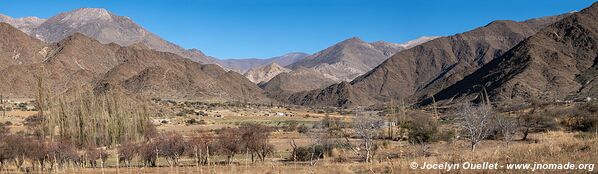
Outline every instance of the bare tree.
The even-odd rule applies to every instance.
[[[6,110],[6,108],[3,95],[0,95],[0,102],[2,105],[2,116],[5,116]]]
[[[503,116],[501,117],[497,117],[496,120],[496,124],[499,130],[503,137],[503,139],[507,145],[511,145],[510,144],[513,139],[514,135],[518,128],[518,124],[516,119],[505,117],[507,116]]]
[[[359,112],[358,112],[354,119],[354,124],[355,132],[362,140],[362,145],[364,153],[363,152],[362,156],[366,162],[370,162],[373,155],[373,151],[375,148],[375,144],[374,140],[380,136],[380,130],[384,124],[384,120],[380,117],[375,115],[369,115]]]
[[[13,163],[17,169],[21,169],[22,166],[25,160],[25,156],[29,153],[29,147],[28,149],[29,142],[33,142],[34,140],[32,138],[21,135],[13,134],[14,135],[9,135],[4,137],[3,141],[2,141],[4,145],[3,152],[7,159],[12,159]]]
[[[226,128],[222,129],[217,131],[217,132],[219,136],[218,141],[217,139],[218,150],[222,155],[226,156],[227,161],[226,159],[227,164],[231,164],[234,156],[242,151],[243,147],[243,144],[239,142],[241,142],[241,137],[242,133],[239,128]]]
[[[4,123],[0,123],[0,140],[2,140],[4,141],[0,141],[0,171],[3,171],[4,167],[5,164],[10,160],[11,160],[10,152],[8,151],[7,142],[7,137],[9,136],[8,134],[10,130],[9,129]]]
[[[160,155],[167,159],[167,160],[171,167],[174,166],[178,166],[180,157],[182,156],[185,151],[186,147],[188,147],[186,142],[181,134],[171,131],[173,132],[169,132],[161,133],[156,140],[158,145],[157,146],[158,150],[160,153]]]
[[[191,147],[187,148],[187,152],[188,156],[193,157],[195,158],[197,167],[198,166],[203,164],[207,164],[209,155],[208,153],[209,146],[212,146],[212,142],[214,137],[211,135],[209,131],[199,130],[198,130],[196,136],[190,138],[188,144]]]
[[[140,145],[138,149],[137,154],[141,159],[143,162],[144,166],[155,167],[157,166],[157,159],[158,153],[156,153],[157,145],[158,144],[154,141],[149,141],[151,142],[144,143]]]
[[[104,166],[104,164],[110,155],[107,151],[101,148],[98,148],[91,146],[86,149],[85,154],[86,157],[88,162],[90,163],[91,167],[96,168],[97,166],[97,160],[100,160],[100,167],[103,168]]]
[[[298,160],[297,158],[297,154],[296,154],[298,147],[296,144],[294,139],[291,139],[289,142],[289,143],[292,148],[291,159],[292,161],[296,161]]]
[[[464,130],[464,134],[468,139],[470,143],[471,150],[475,152],[476,145],[484,139],[488,137],[493,129],[491,125],[491,122],[494,116],[494,112],[492,106],[488,104],[484,104],[475,106],[470,103],[466,103],[461,106],[461,110],[457,114],[459,120],[460,118],[460,127]]]
[[[63,138],[59,137],[61,138],[57,138],[53,141],[46,143],[48,151],[47,156],[50,159],[48,160],[52,165],[51,164],[52,169],[55,169],[55,167],[60,167],[64,168],[65,167],[63,166],[69,162],[73,162],[79,160],[79,156],[75,148],[72,144],[74,144],[67,139]]]
[[[248,124],[250,125],[245,125],[240,128],[243,133],[241,138],[246,150],[251,153],[252,162],[255,162],[255,157],[256,157],[263,162],[268,155],[272,154],[274,150],[274,146],[269,143],[270,138],[270,134],[273,130],[270,128],[265,126],[254,124]]]
[[[126,167],[131,167],[131,163],[133,158],[134,158],[137,153],[138,149],[138,146],[135,144],[129,141],[128,141],[121,144],[118,149],[118,157],[119,162],[126,162],[124,163],[128,166]]]

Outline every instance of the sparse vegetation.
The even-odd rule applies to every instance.
[[[467,138],[470,144],[471,150],[475,151],[477,144],[489,136],[493,130],[491,123],[495,116],[492,106],[488,104],[482,104],[478,106],[475,106],[470,103],[466,103],[461,106],[461,109],[458,113],[458,118],[460,121],[460,125],[462,129],[464,134]]]
[[[346,169],[355,172],[386,172],[404,170],[402,163],[421,160],[439,160],[462,161],[461,154],[466,154],[476,159],[490,159],[476,154],[487,154],[489,150],[501,145],[500,141],[504,141],[506,149],[520,150],[527,146],[540,148],[533,151],[542,151],[547,145],[538,146],[555,134],[546,131],[562,131],[574,138],[573,142],[587,142],[596,140],[594,132],[596,108],[591,104],[583,104],[566,107],[548,104],[507,112],[500,112],[489,105],[478,105],[470,104],[446,113],[440,113],[435,109],[431,111],[422,111],[400,106],[380,113],[373,109],[365,110],[339,111],[355,115],[337,115],[332,112],[309,113],[310,117],[273,117],[262,114],[251,115],[252,110],[230,106],[215,112],[207,108],[205,113],[211,117],[188,114],[178,117],[155,117],[160,122],[168,120],[167,124],[153,125],[149,120],[149,109],[144,109],[144,104],[124,104],[117,93],[108,93],[97,96],[83,91],[76,94],[86,97],[68,97],[49,98],[43,115],[39,111],[21,120],[17,125],[28,127],[19,133],[11,133],[10,128],[16,124],[0,124],[0,137],[6,141],[0,142],[0,170],[19,171],[49,171],[68,170],[70,166],[78,166],[80,170],[93,169],[110,171],[117,167],[135,168],[141,166],[153,167],[168,166],[176,170],[193,167],[195,171],[208,170],[204,167],[223,170],[219,165],[251,165],[255,167],[270,163],[284,170],[285,163],[296,163],[320,172],[322,164],[334,166],[362,166]],[[95,131],[80,129],[70,119],[92,119],[82,113],[94,114]],[[561,147],[571,151],[588,148],[564,143]],[[117,124],[132,126],[138,131],[125,130]],[[293,109],[288,113],[308,115]],[[80,137],[94,137],[94,141],[84,138],[82,142]],[[78,130],[83,130],[85,135],[79,134]],[[527,141],[515,141],[518,137]],[[235,113],[241,116],[230,116]]]

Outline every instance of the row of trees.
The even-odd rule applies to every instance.
[[[149,122],[150,112],[146,104],[143,100],[132,98],[115,89],[99,94],[88,88],[79,88],[67,91],[65,95],[51,96],[47,90],[43,88],[42,78],[38,78],[38,93],[36,100],[37,114],[26,119],[25,123],[30,131],[13,134],[9,134],[6,127],[2,127],[2,135],[0,143],[0,164],[13,163],[20,169],[25,161],[30,161],[32,165],[40,169],[45,169],[45,164],[49,162],[52,170],[56,166],[63,166],[67,163],[83,166],[87,165],[95,167],[99,158],[102,163],[110,156],[104,149],[118,148],[118,160],[128,166],[136,156],[147,166],[156,166],[157,158],[162,157],[172,166],[178,165],[181,157],[186,154],[195,157],[198,165],[209,163],[209,155],[220,154],[227,157],[226,163],[232,163],[235,155],[241,153],[250,154],[252,161],[260,160],[264,161],[268,155],[273,154],[274,148],[269,142],[271,129],[267,127],[258,125],[246,125],[236,128],[227,128],[212,132],[203,132],[191,137],[183,137],[180,133],[170,132],[158,133],[153,125]]]
[[[147,128],[147,124],[151,115],[146,101],[132,97],[117,89],[112,89],[103,93],[96,93],[90,86],[82,86],[71,89],[60,95],[53,96],[44,86],[43,78],[37,75],[37,83],[38,91],[36,97],[35,103],[38,113],[33,119],[35,125],[29,127],[40,137],[47,137],[52,140],[56,136],[66,139],[73,143],[79,148],[83,148],[91,146],[110,146],[118,144],[121,142],[133,140],[136,141],[142,140]]]
[[[99,148],[91,147],[79,151],[68,139],[60,137],[56,137],[52,140],[48,138],[23,134],[9,134],[7,128],[3,126],[0,126],[3,131],[0,134],[0,157],[0,171],[4,170],[7,164],[13,163],[16,169],[23,169],[23,165],[27,161],[31,162],[31,167],[26,170],[37,170],[41,171],[47,169],[53,170],[59,168],[65,168],[69,166],[74,167],[76,166],[81,167],[89,165],[91,167],[96,167],[98,160],[105,162],[109,155],[106,151]]]
[[[226,128],[215,131],[199,131],[193,136],[186,137],[176,132],[157,132],[154,127],[149,128],[155,133],[145,135],[147,139],[139,142],[127,141],[115,147],[117,153],[113,154],[117,156],[120,165],[130,167],[134,159],[138,159],[145,166],[157,166],[158,157],[166,160],[170,166],[178,166],[182,157],[187,156],[192,157],[198,165],[210,164],[210,156],[217,155],[225,156],[227,165],[233,163],[236,154],[246,154],[250,156],[252,162],[263,161],[274,152],[274,146],[269,143],[271,128],[264,126],[251,124],[241,126],[237,128]],[[12,163],[18,169],[23,169],[24,162],[28,160],[34,170],[48,170],[63,169],[69,167],[104,167],[104,163],[110,156],[105,147],[99,148],[95,146],[89,146],[85,148],[77,148],[68,138],[57,136],[52,139],[33,135],[19,134],[9,134],[6,126],[0,126],[0,149],[0,171],[8,164]]]
[[[274,152],[274,146],[269,142],[272,129],[265,126],[253,124],[243,125],[237,128],[226,128],[220,129],[214,132],[210,131],[197,131],[194,136],[184,137],[180,134],[176,132],[163,132],[151,137],[149,141],[136,143],[126,142],[120,145],[118,149],[119,160],[129,166],[134,158],[137,157],[147,166],[157,166],[156,162],[158,157],[164,158],[170,166],[177,166],[180,164],[179,160],[184,156],[188,156],[194,158],[197,165],[204,165],[210,163],[210,156],[219,155],[226,157],[225,163],[229,164],[233,163],[234,157],[238,154],[246,154],[250,156],[252,162],[258,161],[263,161]]]
[[[93,90],[79,89],[75,89],[71,95],[63,95],[51,98],[44,97],[43,92],[38,99],[39,116],[43,117],[43,122],[38,128],[38,132],[43,136],[47,136],[52,139],[56,135],[69,140],[75,144],[78,148],[82,148],[92,146],[112,146],[127,141],[142,141],[147,131],[150,115],[148,108],[145,102],[128,97],[124,94],[116,90],[112,90],[104,94],[98,95],[94,94]]]

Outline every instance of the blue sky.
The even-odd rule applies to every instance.
[[[530,18],[559,14],[575,10],[580,10],[590,5],[595,1],[587,0],[437,0],[408,1],[400,0],[392,1],[370,0],[236,0],[174,0],[164,1],[142,0],[84,0],[79,1],[69,0],[0,0],[0,13],[14,17],[35,16],[47,18],[58,13],[84,7],[94,7],[105,8],[118,15],[127,16],[150,31],[186,48],[197,48],[209,55],[221,58],[246,58],[251,57],[266,58],[296,51],[310,53],[316,52],[344,39],[356,36],[370,42],[381,40],[399,43],[414,39],[421,36],[443,36],[463,32],[481,26],[498,19],[522,20]]]

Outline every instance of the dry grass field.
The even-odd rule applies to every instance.
[[[478,144],[476,151],[471,151],[469,141],[460,134],[442,134],[447,130],[456,128],[454,121],[442,121],[445,116],[429,117],[433,114],[427,111],[412,111],[407,114],[433,118],[439,122],[437,136],[444,135],[449,137],[422,144],[404,138],[394,139],[376,139],[377,147],[370,162],[363,162],[363,140],[353,135],[356,130],[350,126],[345,128],[319,128],[326,118],[351,126],[356,119],[355,114],[339,113],[324,113],[309,109],[253,108],[242,107],[224,109],[220,108],[206,109],[208,115],[184,114],[171,115],[151,119],[168,121],[156,125],[158,132],[177,132],[187,139],[196,136],[198,132],[211,132],[226,128],[237,128],[247,124],[256,124],[273,128],[267,141],[275,150],[262,161],[252,162],[249,152],[241,151],[234,155],[230,164],[225,164],[226,158],[223,154],[211,155],[209,164],[197,165],[192,155],[181,155],[178,165],[170,165],[166,158],[159,157],[156,163],[157,167],[145,167],[140,156],[133,157],[131,168],[118,161],[118,147],[106,147],[109,156],[103,165],[81,167],[71,163],[54,170],[47,167],[42,172],[33,168],[34,163],[29,159],[24,162],[24,169],[18,170],[8,162],[1,173],[18,173],[26,171],[40,173],[46,172],[69,173],[235,173],[382,173],[528,173],[533,169],[506,169],[507,164],[550,164],[554,163],[593,164],[584,169],[566,170],[532,170],[541,173],[596,173],[592,166],[598,161],[598,135],[593,132],[570,131],[565,129],[551,130],[530,133],[525,140],[522,140],[523,134],[519,131],[514,133],[512,142],[508,145],[499,137],[485,139]],[[308,147],[323,140],[313,137],[317,131],[334,132],[339,136],[330,138],[337,143],[349,143],[353,148],[336,147],[324,154],[323,158],[316,158],[306,161],[291,161],[294,147]],[[8,126],[13,133],[30,131],[25,124],[25,119],[38,112],[11,111],[4,117],[0,118],[1,123],[8,121],[13,124]],[[496,163],[504,167],[496,169],[473,170],[461,168],[457,169],[420,169],[423,164],[442,164],[446,163],[462,165],[466,163]],[[293,113],[293,115],[278,116],[266,115],[268,113]],[[386,128],[380,128],[378,136],[383,137],[388,133]],[[518,112],[507,112],[511,115],[531,112],[529,108]],[[201,124],[187,122],[191,119],[201,120]],[[300,126],[305,126],[307,132],[300,132]],[[418,164],[418,168],[412,169],[412,163]],[[291,130],[288,125],[296,125]],[[343,137],[342,133],[351,134]],[[567,105],[564,109],[571,109]]]
[[[328,173],[332,174],[349,173],[481,173],[530,173],[532,170],[509,170],[505,169],[491,170],[471,170],[461,169],[448,171],[442,170],[411,169],[409,165],[413,162],[420,164],[427,163],[461,163],[465,162],[478,163],[486,162],[497,163],[504,165],[511,163],[565,163],[570,162],[578,164],[595,164],[598,159],[598,139],[594,138],[587,140],[576,138],[574,134],[561,132],[545,132],[531,135],[529,142],[516,142],[508,147],[501,141],[485,141],[476,152],[469,151],[466,143],[458,141],[452,143],[442,142],[431,144],[432,155],[427,157],[417,153],[419,147],[413,145],[395,146],[385,149],[380,153],[391,153],[402,152],[400,158],[390,159],[381,154],[381,158],[371,163],[351,162],[336,162],[332,156],[312,162],[285,162],[280,159],[274,158],[262,163],[251,164],[251,162],[245,163],[243,157],[236,158],[239,164],[227,165],[194,166],[190,164],[178,167],[169,167],[164,161],[160,167],[134,167],[128,168],[124,167],[118,168],[110,163],[106,169],[94,168],[87,168],[81,169],[75,168],[58,171],[60,173],[187,173],[238,173],[255,174],[268,173],[275,174],[298,173]],[[591,171],[581,170],[539,170],[535,173],[596,173],[595,169]]]

